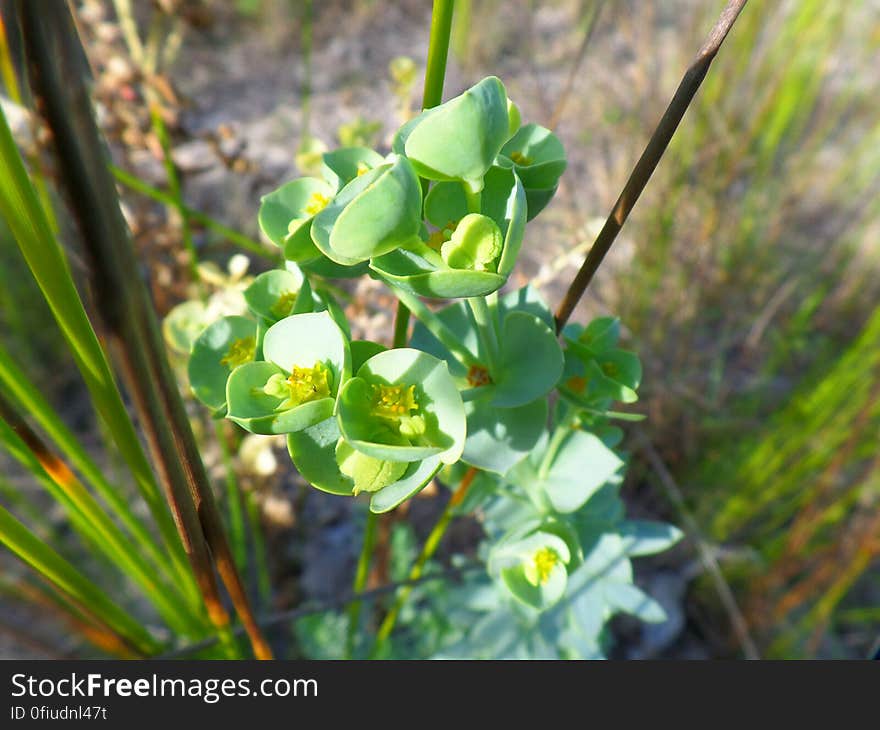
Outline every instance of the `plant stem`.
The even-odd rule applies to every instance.
[[[172,157],[170,140],[167,128],[164,121],[158,101],[153,100],[150,104],[150,114],[153,130],[159,141],[162,150],[164,167],[174,207],[180,219],[182,241],[188,256],[187,262],[192,282],[199,282],[198,261],[198,256],[194,243],[187,210],[183,200],[180,180]],[[156,96],[151,92],[148,96]]]
[[[227,439],[225,426],[229,423],[219,420],[215,422],[215,433],[221,452],[221,457],[225,472],[225,479],[228,523],[233,556],[240,571],[244,571],[247,567],[247,547],[245,535],[245,528],[241,494],[232,461],[232,457]]]
[[[406,581],[416,581],[420,578],[427,563],[434,555],[454,516],[456,509],[464,499],[470,486],[479,471],[471,466],[465,474],[458,487],[452,495],[444,511],[427,538],[421,552],[409,573]],[[400,612],[405,604],[414,587],[410,585],[401,588],[394,603],[379,628],[371,654],[371,658],[376,658],[393,630]]]
[[[369,510],[366,517],[362,547],[357,564],[356,572],[353,587],[353,592],[356,596],[364,591],[368,579],[373,550],[375,546],[379,515]],[[356,600],[349,604],[347,611],[348,619],[346,647],[346,654],[351,660],[354,656],[357,632],[359,625],[361,602]]]
[[[408,330],[410,318],[410,309],[400,300],[398,300],[397,308],[394,321],[393,342],[393,347],[405,347],[408,341]]]
[[[433,6],[423,94],[422,110],[439,105],[442,99],[454,7],[454,0],[435,0]],[[399,297],[395,319],[395,341],[399,331],[406,333],[410,317],[410,309]],[[429,181],[421,179],[422,197],[428,193]]]
[[[460,363],[466,367],[478,364],[478,358],[463,346],[458,338],[442,321],[436,314],[432,311],[416,296],[398,287],[391,281],[383,277],[378,277],[388,286],[399,300],[405,304],[412,313],[450,352]]]
[[[181,200],[180,210],[181,214],[226,238],[236,245],[273,263],[277,263],[277,256],[272,256],[268,249],[258,241],[248,237],[233,229],[223,224],[206,214],[188,207]],[[178,205],[173,196],[152,186],[126,171],[111,164],[110,169],[115,178],[123,185],[133,190],[167,206],[177,208]]]
[[[422,108],[428,109],[440,104],[442,99],[455,0],[434,0],[432,12],[432,16],[424,86]]]
[[[706,75],[713,60],[747,0],[729,0],[715,25],[684,76],[621,193],[578,273],[572,282],[556,313],[557,330],[561,330],[568,320],[599,266],[610,249],[628,216],[651,177],[679,124]]]
[[[467,301],[474,318],[478,335],[483,348],[489,371],[495,381],[499,374],[498,368],[500,364],[500,348],[498,340],[498,335],[495,324],[495,319],[490,311],[485,297],[470,297]]]
[[[468,213],[481,213],[481,206],[482,192],[473,192],[467,184],[463,185]]]

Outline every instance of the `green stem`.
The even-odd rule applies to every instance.
[[[457,507],[461,504],[471,484],[478,473],[476,469],[470,468],[466,473],[450,500],[441,516],[428,536],[420,554],[407,576],[407,581],[415,581],[420,578],[428,561],[432,558],[439,546],[456,512]],[[400,612],[411,594],[413,586],[409,585],[400,589],[394,603],[379,628],[371,654],[371,658],[375,658],[379,655],[395,626]]]
[[[399,300],[397,305],[397,309],[394,322],[393,343],[393,347],[405,347],[408,340],[408,329],[410,318],[410,310],[403,302]]]
[[[266,547],[261,525],[259,503],[254,492],[246,492],[245,496],[246,502],[246,510],[249,531],[252,538],[255,561],[257,593],[263,606],[269,606],[272,592],[271,583],[266,555]]]
[[[439,105],[442,99],[454,8],[454,0],[435,0],[433,6],[428,53],[426,67],[422,108],[427,109]]]
[[[545,479],[565,438],[571,431],[571,427],[577,417],[577,411],[574,409],[569,409],[569,411],[561,420],[554,429],[538,471],[538,475],[540,479]]]
[[[389,280],[380,276],[381,280],[390,288],[395,295],[412,313],[450,352],[461,364],[468,368],[479,363],[477,357],[461,344],[460,339],[422,301],[416,296],[402,289]]]
[[[277,257],[272,255],[263,244],[223,224],[206,214],[181,204],[180,209],[185,216],[226,238],[238,246],[273,263],[277,263]],[[179,207],[173,196],[146,183],[130,173],[114,165],[110,165],[110,170],[118,182],[134,191],[170,207]]]
[[[497,378],[500,361],[500,347],[494,318],[484,297],[473,297],[466,299],[473,314],[478,335],[487,361],[487,365],[493,380]]]
[[[372,559],[372,555],[375,544],[379,515],[370,511],[367,515],[362,546],[357,565],[352,594],[357,595],[364,591],[369,574],[369,570]],[[361,603],[358,599],[350,603],[347,611],[348,617],[346,652],[348,658],[354,658],[357,631],[359,626]]]
[[[170,138],[158,102],[154,101],[150,103],[150,114],[153,130],[159,141],[163,156],[163,161],[173,206],[180,219],[182,241],[188,256],[188,266],[191,279],[195,282],[199,282],[198,261],[198,255],[194,244],[190,222],[186,207],[183,200],[180,180],[172,157]],[[149,96],[156,96],[152,92]]]
[[[463,184],[464,193],[465,195],[468,213],[474,213],[478,214],[481,213],[481,191],[475,192],[472,191],[467,184]]]
[[[227,510],[230,538],[230,543],[235,562],[241,572],[245,572],[247,565],[247,551],[245,526],[240,491],[233,464],[229,446],[224,429],[225,423],[218,420],[215,424],[216,437],[220,447],[222,461],[225,472],[225,478]]]
[[[427,109],[439,105],[442,99],[454,7],[454,0],[435,0],[433,7],[423,94],[422,109]],[[403,301],[399,299],[395,321],[395,340],[400,328],[405,334],[409,321],[409,308]],[[421,179],[422,197],[427,194],[430,182],[426,179]]]

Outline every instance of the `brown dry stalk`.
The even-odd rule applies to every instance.
[[[571,284],[556,313],[557,330],[565,325],[610,248],[657,166],[682,118],[691,103],[720,47],[748,0],[729,0],[692,64],[687,70],[613,208],[580,269]]]
[[[63,184],[79,227],[89,260],[92,291],[128,389],[131,394],[153,458],[212,622],[223,631],[230,622],[219,593],[211,561],[212,553],[220,575],[251,640],[255,657],[272,658],[271,650],[259,630],[229,550],[209,482],[176,383],[167,360],[159,328],[119,204],[104,144],[97,129],[84,79],[83,53],[69,10],[63,0],[39,4],[19,1],[17,7],[34,91],[53,136]]]

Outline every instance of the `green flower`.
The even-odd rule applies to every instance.
[[[257,348],[257,324],[253,320],[238,316],[224,317],[207,327],[194,342],[188,366],[188,374],[193,392],[197,399],[217,413],[222,414],[227,405],[226,386],[230,373],[245,364],[254,360]]]
[[[464,407],[458,391],[445,363],[430,355],[410,348],[402,348],[379,353],[367,360],[340,393],[337,417],[342,436],[355,450],[377,459],[398,462],[414,462],[436,456],[444,463],[453,463],[460,458],[464,444],[466,427]]]
[[[311,311],[314,306],[310,286],[295,263],[288,262],[284,270],[273,270],[259,274],[244,292],[244,297],[252,313],[268,323],[272,324],[290,315]]]
[[[348,343],[344,335],[327,312],[291,315],[268,328],[263,343],[264,361],[250,363],[239,368],[230,376],[227,386],[228,417],[250,432],[262,434],[290,433],[308,428],[330,417],[341,385],[348,379],[351,371],[351,358]]]
[[[316,178],[305,177],[288,183],[262,198],[258,216],[258,221],[262,231],[270,241],[282,248],[285,258],[292,261],[303,262],[310,261],[320,257],[321,253],[314,245],[310,234],[313,218],[331,202],[336,191],[330,183]]]
[[[501,154],[510,160],[525,189],[528,205],[528,220],[533,219],[546,205],[554,195],[560,178],[567,166],[565,151],[559,139],[549,130],[535,124],[529,124],[520,128],[517,132],[502,148]]]
[[[576,537],[560,523],[536,526],[528,524],[511,532],[494,547],[489,558],[489,573],[495,575],[517,600],[539,610],[544,610],[557,603],[564,594],[567,584],[569,567],[574,567],[572,546],[576,546]]]

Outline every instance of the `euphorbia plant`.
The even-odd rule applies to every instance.
[[[566,165],[562,144],[552,132],[534,124],[520,126],[520,115],[499,78],[489,77],[452,99],[415,117],[400,128],[387,155],[364,148],[344,148],[323,154],[322,177],[293,180],[263,198],[258,218],[265,237],[278,246],[286,261],[281,269],[259,274],[244,294],[252,317],[226,317],[209,326],[195,341],[189,368],[194,394],[215,412],[254,434],[285,434],[291,459],[303,478],[316,489],[342,496],[368,494],[372,513],[388,512],[423,489],[431,480],[477,482],[465,506],[509,504],[503,519],[496,519],[485,551],[489,574],[498,590],[521,609],[540,613],[564,602],[571,574],[577,574],[592,546],[578,519],[598,489],[618,479],[623,462],[612,450],[619,433],[609,422],[613,401],[633,402],[640,375],[637,357],[616,347],[620,324],[612,318],[597,319],[587,329],[569,325],[560,344],[552,313],[532,286],[502,293],[526,238],[526,226],[550,201]],[[365,275],[381,280],[418,319],[409,344],[398,337],[389,350],[383,343],[351,339],[345,317],[321,284],[321,278]],[[378,635],[376,651],[382,653],[397,611],[392,609]],[[437,309],[423,299],[447,301]],[[518,491],[521,505],[507,495]]]

